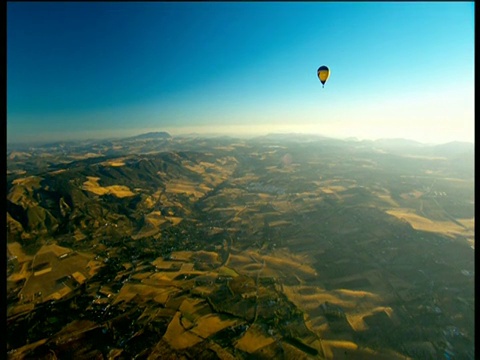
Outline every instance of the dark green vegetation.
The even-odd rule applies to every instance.
[[[114,141],[54,144],[8,150],[7,182],[7,350],[9,359],[94,358],[124,359],[309,358],[329,359],[353,356],[375,359],[438,358],[474,359],[474,195],[473,145],[458,143],[434,146],[399,141],[346,141],[304,136],[270,136],[248,140],[225,138],[173,138],[163,132]]]

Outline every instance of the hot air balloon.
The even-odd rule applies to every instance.
[[[325,83],[327,80],[329,76],[330,72],[329,68],[326,66],[320,66],[317,71],[317,74],[319,79],[322,84],[322,88],[323,88]]]

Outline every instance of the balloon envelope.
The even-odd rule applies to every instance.
[[[317,74],[319,79],[322,84],[323,86],[327,80],[329,76],[330,72],[329,68],[326,66],[320,66],[317,71]]]

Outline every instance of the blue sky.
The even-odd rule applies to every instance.
[[[196,2],[41,2],[37,3],[9,2],[7,6],[7,142],[122,136],[150,131],[168,131],[174,135],[189,132],[247,135],[281,132],[317,133],[333,137],[382,138],[402,137],[429,143],[453,141],[474,141],[474,2],[226,2],[222,3]],[[325,64],[332,70],[324,89],[316,76],[316,69]]]

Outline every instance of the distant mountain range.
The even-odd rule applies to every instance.
[[[355,138],[344,139],[345,142],[357,143],[368,147],[372,147],[401,155],[415,155],[428,156],[453,157],[463,155],[473,156],[474,152],[474,143],[468,142],[454,141],[442,144],[429,144],[423,143],[413,140],[398,138],[370,140],[359,140]]]
[[[148,139],[168,139],[172,137],[168,132],[150,132],[146,133],[130,137],[129,137],[126,139],[132,140],[139,139],[137,140]]]
[[[454,141],[447,143],[433,146],[433,148],[434,152],[438,154],[453,155],[465,153],[474,153],[474,145],[473,143],[465,142]]]
[[[470,142],[454,141],[442,144],[433,145],[420,142],[413,140],[401,138],[385,138],[373,140],[360,140],[354,137],[344,138],[337,138],[316,134],[290,133],[272,133],[251,138],[263,141],[295,141],[293,142],[327,141],[340,144],[347,143],[357,143],[377,147],[391,151],[415,151],[419,150],[428,152],[430,155],[443,156],[451,156],[466,153],[474,153],[474,144]],[[7,153],[14,151],[27,151],[33,148],[69,148],[81,146],[88,146],[93,144],[116,143],[124,141],[163,140],[173,139],[172,135],[163,131],[145,133],[133,136],[115,139],[80,140],[58,141],[32,144],[22,143],[7,143]],[[230,136],[195,134],[192,133],[176,137],[191,137],[209,139],[214,138],[219,139],[230,140],[234,138]]]

